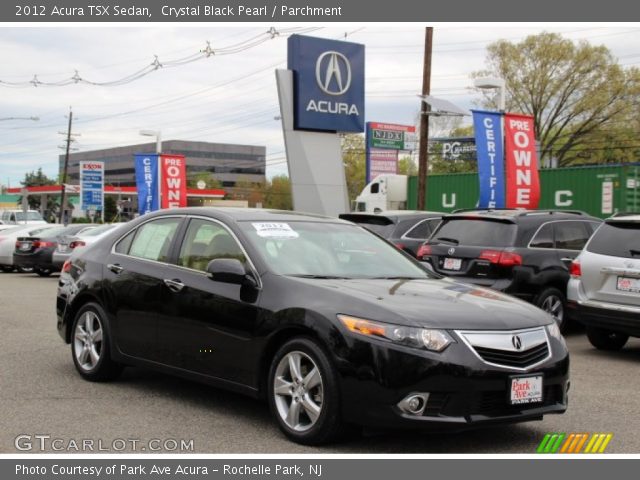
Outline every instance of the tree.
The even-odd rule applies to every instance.
[[[57,183],[55,179],[50,178],[45,174],[43,173],[42,168],[38,168],[38,170],[29,172],[26,173],[24,179],[20,182],[23,187],[43,186],[56,185]],[[37,210],[40,209],[41,199],[39,195],[29,195],[28,200],[29,208]],[[50,213],[56,210],[59,204],[59,199],[54,198],[53,196],[49,196],[46,208]],[[19,197],[18,204],[22,203],[22,197]]]
[[[105,222],[114,222],[118,215],[117,202],[113,195],[104,195],[104,213],[103,217]]]
[[[360,134],[348,134],[343,136],[341,140],[342,156],[345,172],[348,194],[350,202],[356,198],[361,192],[365,186],[366,174],[366,148],[364,135]]]
[[[291,186],[289,178],[283,174],[272,178],[265,186],[265,194],[264,207],[283,210],[292,210],[293,208],[291,193]]]
[[[218,189],[222,188],[222,184],[219,180],[214,177],[213,173],[205,171],[188,176],[187,184],[188,188],[194,189],[198,188],[198,183],[202,180],[205,184],[205,189]]]
[[[410,156],[406,156],[399,159],[398,164],[398,174],[412,176],[417,175],[418,171],[418,168],[416,164]]]
[[[592,139],[619,123],[625,121],[633,110],[637,110],[640,91],[640,70],[633,68],[624,69],[605,46],[594,46],[584,41],[577,44],[554,33],[545,33],[529,36],[519,43],[500,40],[488,46],[486,60],[488,69],[473,73],[474,77],[493,75],[506,79],[506,110],[533,115],[535,122],[535,135],[541,146],[540,159],[556,159],[559,165],[567,165],[579,160],[579,153],[588,150],[596,152],[602,147]],[[484,107],[496,108],[495,101],[485,94]]]

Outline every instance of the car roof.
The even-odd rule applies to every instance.
[[[628,223],[631,222],[640,222],[640,213],[619,213],[605,220],[606,223],[624,222]]]
[[[160,211],[145,215],[146,219],[155,216],[162,216],[168,214],[202,215],[229,221],[241,222],[250,221],[281,222],[300,221],[323,223],[334,223],[347,224],[351,223],[336,218],[308,213],[281,210],[250,208],[220,207],[187,207]]]
[[[445,216],[444,219],[461,218],[473,218],[480,219],[485,218],[493,220],[500,220],[514,223],[518,220],[547,221],[554,219],[596,220],[601,221],[600,219],[591,216],[582,211],[572,210],[546,210],[542,209],[538,210],[528,209],[469,209],[467,210],[457,210],[450,214]]]
[[[388,219],[395,223],[405,220],[411,219],[422,218],[427,219],[436,217],[440,218],[444,215],[442,212],[411,210],[389,210],[374,213],[370,212],[353,212],[340,214],[339,218],[347,220],[357,222],[360,220],[374,219],[379,218]]]

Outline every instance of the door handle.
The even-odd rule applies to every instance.
[[[120,274],[124,269],[123,267],[118,264],[108,264],[107,267],[109,270],[116,274]]]
[[[173,292],[177,293],[181,291],[185,286],[183,283],[178,280],[164,279],[164,282],[167,287]]]

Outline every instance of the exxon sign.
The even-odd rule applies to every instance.
[[[364,132],[364,45],[354,43],[295,35],[288,38],[288,68],[294,72],[294,128],[298,130],[307,130],[341,132]]]

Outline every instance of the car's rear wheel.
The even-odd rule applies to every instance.
[[[290,340],[281,347],[274,357],[271,365],[268,382],[269,389],[268,393],[271,410],[284,434],[292,440],[301,444],[316,445],[326,443],[336,438],[344,430],[340,415],[340,396],[337,379],[337,374],[326,353],[315,341],[308,338],[301,337]]]
[[[598,349],[609,351],[616,351],[622,349],[628,340],[629,336],[624,334],[619,333],[596,327],[587,327],[586,333],[591,344]]]
[[[52,270],[48,268],[36,268],[35,271],[39,276],[43,277],[47,277],[51,275],[52,274]]]
[[[90,303],[80,309],[76,316],[73,326],[71,339],[72,355],[75,367],[82,377],[90,381],[107,381],[116,378],[121,372],[123,367],[112,360],[110,353],[110,340],[108,327],[106,323],[106,314],[98,304]]]
[[[14,267],[12,266],[2,266],[0,269],[5,273],[11,273],[14,271]]]
[[[18,267],[17,269],[19,273],[33,273],[34,271],[33,267]]]
[[[534,303],[540,308],[551,315],[555,320],[562,333],[566,331],[568,324],[566,316],[566,297],[560,290],[554,287],[549,287],[542,290],[537,296]]]

